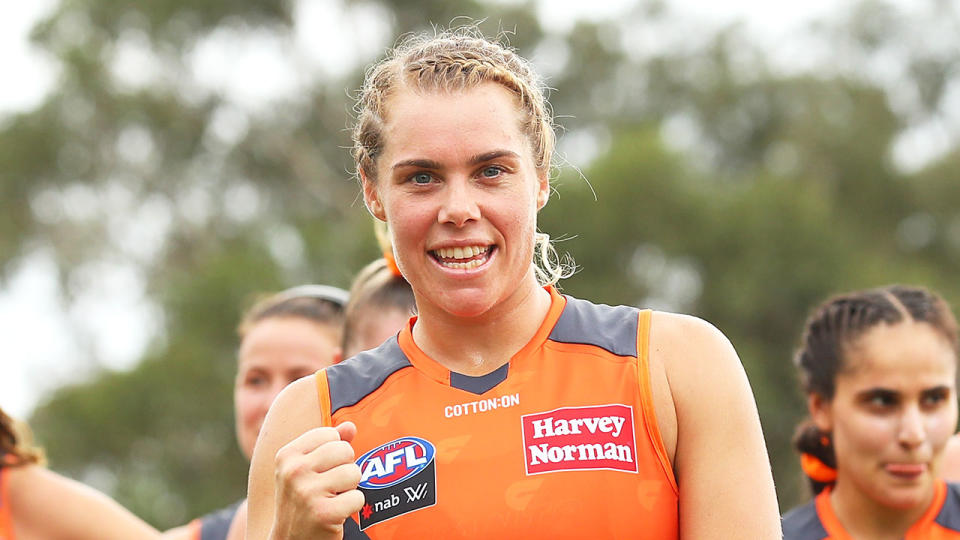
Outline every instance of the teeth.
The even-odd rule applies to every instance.
[[[485,246],[468,246],[466,247],[444,248],[433,251],[436,255],[443,259],[468,259],[484,253],[489,249]]]
[[[481,265],[483,261],[474,259],[467,262],[442,262],[443,266],[450,268],[459,269],[470,269],[475,268]]]

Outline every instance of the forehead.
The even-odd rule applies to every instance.
[[[893,324],[881,324],[867,331],[846,349],[845,359],[846,369],[837,376],[838,392],[845,383],[855,386],[880,386],[890,389],[931,386],[946,384],[953,385],[957,367],[956,354],[948,341],[929,324],[910,321],[905,321]]]
[[[276,367],[284,368],[291,364],[308,364],[326,362],[328,356],[332,353],[331,349],[338,345],[335,330],[327,325],[297,317],[270,317],[257,322],[251,327],[242,342],[238,354],[238,361],[241,369],[253,366],[264,368]]]
[[[492,146],[529,155],[527,140],[521,128],[523,119],[516,96],[501,85],[489,82],[461,90],[417,90],[403,85],[385,104],[384,157],[389,161],[409,159],[411,154],[460,152],[465,155],[487,152]]]

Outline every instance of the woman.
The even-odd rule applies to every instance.
[[[361,269],[351,284],[350,297],[345,308],[342,349],[344,358],[349,358],[362,351],[376,347],[395,335],[409,320],[416,310],[415,299],[409,284],[403,277],[396,265],[387,228],[379,220],[374,229],[384,257],[374,260]]]
[[[800,371],[811,419],[800,426],[794,442],[802,454],[802,463],[816,495],[815,500],[786,514],[783,524],[786,540],[811,540],[860,538],[913,540],[960,538],[960,490],[938,479],[945,446],[956,427],[957,324],[947,304],[934,293],[918,287],[892,286],[840,295],[827,300],[809,317],[795,362]]]
[[[633,537],[656,538],[780,538],[776,499],[757,413],[742,366],[729,342],[709,324],[691,317],[599,305],[560,295],[552,284],[564,273],[536,226],[537,212],[547,203],[553,139],[552,123],[539,81],[527,62],[505,47],[476,36],[468,29],[430,37],[412,37],[369,72],[360,96],[354,152],[367,210],[390,226],[397,265],[414,290],[418,315],[393,340],[288,387],[272,406],[252,460],[248,540],[352,537],[535,538]]]
[[[294,381],[332,364],[339,358],[344,309],[348,296],[347,292],[339,288],[323,285],[303,285],[274,294],[259,301],[245,313],[237,330],[240,343],[237,358],[237,373],[234,386],[235,427],[240,448],[246,458],[250,459],[259,432],[271,403],[284,387]],[[165,532],[164,539],[203,540],[224,540],[227,536],[233,519],[243,501],[239,501],[227,507],[196,519],[187,525]]]
[[[159,532],[98,491],[45,469],[41,452],[26,445],[15,428],[13,420],[0,409],[0,540],[130,540],[159,538]]]
[[[375,348],[398,333],[415,311],[414,297],[409,285],[396,268],[386,228],[378,225],[375,229],[384,257],[367,264],[353,280],[344,312],[342,347],[343,354],[337,354],[337,363],[362,351]],[[246,528],[247,509],[244,504],[237,510],[229,529],[228,540],[243,540]]]

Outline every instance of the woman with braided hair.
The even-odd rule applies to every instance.
[[[801,463],[815,493],[815,500],[786,514],[783,525],[786,540],[885,539],[960,539],[960,486],[945,483],[938,477],[945,447],[957,424],[956,380],[958,355],[957,323],[947,304],[937,295],[920,287],[892,286],[837,295],[819,306],[807,321],[795,362],[799,370],[811,417],[799,426],[794,442],[801,454]]]
[[[377,241],[384,256],[367,264],[356,276],[351,284],[349,301],[345,305],[342,347],[342,358],[349,358],[362,351],[377,347],[389,338],[394,336],[414,314],[416,309],[415,300],[412,289],[397,267],[390,238],[390,231],[382,221],[376,221],[374,226]]]
[[[13,420],[0,408],[0,540],[147,540],[161,537],[158,532],[105,495],[89,487],[43,468],[43,453],[39,450],[24,443],[22,429],[18,429]]]
[[[568,273],[537,226],[537,213],[547,203],[554,138],[552,120],[540,80],[526,60],[468,27],[431,36],[410,36],[369,72],[359,97],[353,149],[365,203],[372,215],[390,226],[397,266],[412,288],[418,310],[395,339],[294,383],[279,395],[268,415],[251,464],[247,539],[410,538],[780,538],[777,503],[757,411],[740,361],[726,337],[706,322],[689,316],[597,304],[560,294],[554,284]]]

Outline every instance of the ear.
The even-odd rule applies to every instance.
[[[549,180],[548,171],[546,169],[537,172],[537,179],[538,183],[537,188],[537,209],[538,211],[545,206],[549,198],[550,187]]]
[[[376,218],[382,221],[386,221],[386,217],[384,209],[376,183],[369,179],[365,171],[361,167],[359,170],[363,192],[364,203],[370,213]]]
[[[816,426],[823,432],[828,433],[832,431],[832,402],[817,393],[811,393],[807,399],[807,403],[811,418]]]

